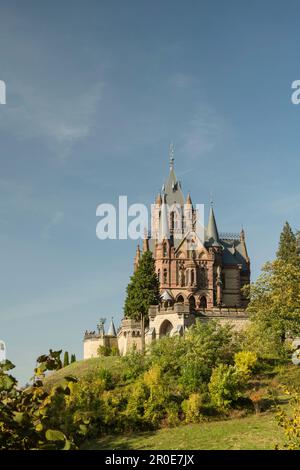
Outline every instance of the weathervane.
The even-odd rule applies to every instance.
[[[170,168],[172,169],[174,165],[174,146],[172,142],[171,141],[169,148],[169,154],[170,164]]]

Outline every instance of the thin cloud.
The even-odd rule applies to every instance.
[[[49,222],[44,228],[42,232],[43,237],[47,239],[49,239],[52,237],[54,229],[57,226],[63,221],[64,217],[64,213],[61,211],[56,211],[52,216],[50,221]]]
[[[203,109],[202,111],[197,113],[187,124],[185,129],[182,133],[179,140],[180,152],[184,155],[193,159],[208,153],[218,144],[224,135],[225,131],[225,123],[223,119],[211,110],[207,109]]]
[[[20,139],[42,138],[56,153],[59,157],[63,159],[69,156],[74,145],[89,136],[94,126],[94,117],[99,103],[102,97],[103,87],[103,82],[96,83],[87,90],[59,95],[54,95],[54,90],[51,91],[47,88],[35,87],[18,82],[9,84],[14,94],[10,103],[7,104],[5,109],[0,118],[0,128],[11,133]]]

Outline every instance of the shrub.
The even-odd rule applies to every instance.
[[[201,394],[197,393],[192,393],[186,401],[185,399],[182,403],[182,409],[185,415],[185,421],[188,423],[192,423],[197,422],[200,420],[201,416],[201,408],[203,404],[203,398]]]
[[[230,365],[224,364],[219,364],[213,371],[210,381],[208,386],[212,403],[220,410],[226,410],[240,395],[240,390],[242,385],[241,378],[237,371],[235,367]]]
[[[99,356],[110,356],[111,354],[111,348],[108,346],[106,346],[100,345],[97,350],[98,357]]]
[[[278,411],[276,417],[279,426],[283,428],[285,435],[287,439],[286,443],[284,444],[284,448],[291,450],[300,450],[300,394],[298,390],[289,390],[288,388],[284,388],[285,394],[289,397],[291,405],[292,405],[291,412],[286,412],[286,410],[280,409]]]
[[[257,360],[258,360],[256,353],[249,351],[239,351],[241,352],[237,352],[234,356],[234,360],[235,366],[238,372],[245,377],[245,379],[249,378],[254,369],[257,364]]]
[[[132,350],[131,352],[122,358],[123,366],[123,379],[129,381],[133,380],[137,378],[146,371],[149,362],[149,358],[140,352],[135,351],[137,350]]]
[[[35,371],[33,385],[23,390],[18,389],[16,379],[8,373],[14,366],[11,362],[7,361],[0,363],[0,449],[28,450],[33,449],[66,449],[77,448],[89,432],[90,418],[84,414],[74,414],[69,412],[68,402],[72,399],[77,380],[71,377],[66,377],[67,381],[66,385],[54,387],[49,393],[45,390],[41,379],[48,370],[56,370],[61,368],[60,351],[54,351],[50,350],[49,355],[42,355],[37,360],[38,365]]]
[[[111,355],[114,356],[119,356],[119,351],[118,347],[114,346],[112,346],[111,349]]]

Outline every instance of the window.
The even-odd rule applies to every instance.
[[[163,281],[165,285],[167,282],[167,269],[164,269],[163,274]]]
[[[192,268],[191,273],[191,285],[194,285],[195,278],[194,271]]]
[[[200,308],[205,309],[207,308],[207,300],[205,296],[202,296],[200,300]]]
[[[175,216],[174,212],[171,212],[170,217],[170,229],[173,234],[173,232],[175,227],[174,226],[174,220]]]
[[[160,284],[160,268],[157,273],[158,281]]]
[[[196,308],[195,296],[194,298],[193,294],[189,299],[189,303],[191,308],[194,309]]]
[[[165,241],[163,244],[163,257],[167,257],[167,253],[168,255],[167,250],[167,244]]]

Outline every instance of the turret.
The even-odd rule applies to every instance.
[[[139,263],[141,255],[139,243],[137,246],[136,253],[134,261],[134,273],[137,270]]]
[[[220,243],[218,231],[216,222],[213,207],[211,203],[209,218],[207,229],[207,240],[210,245],[215,246],[220,246]]]
[[[191,231],[193,228],[193,209],[191,197],[189,192],[184,206],[184,216],[185,228],[185,232]]]

